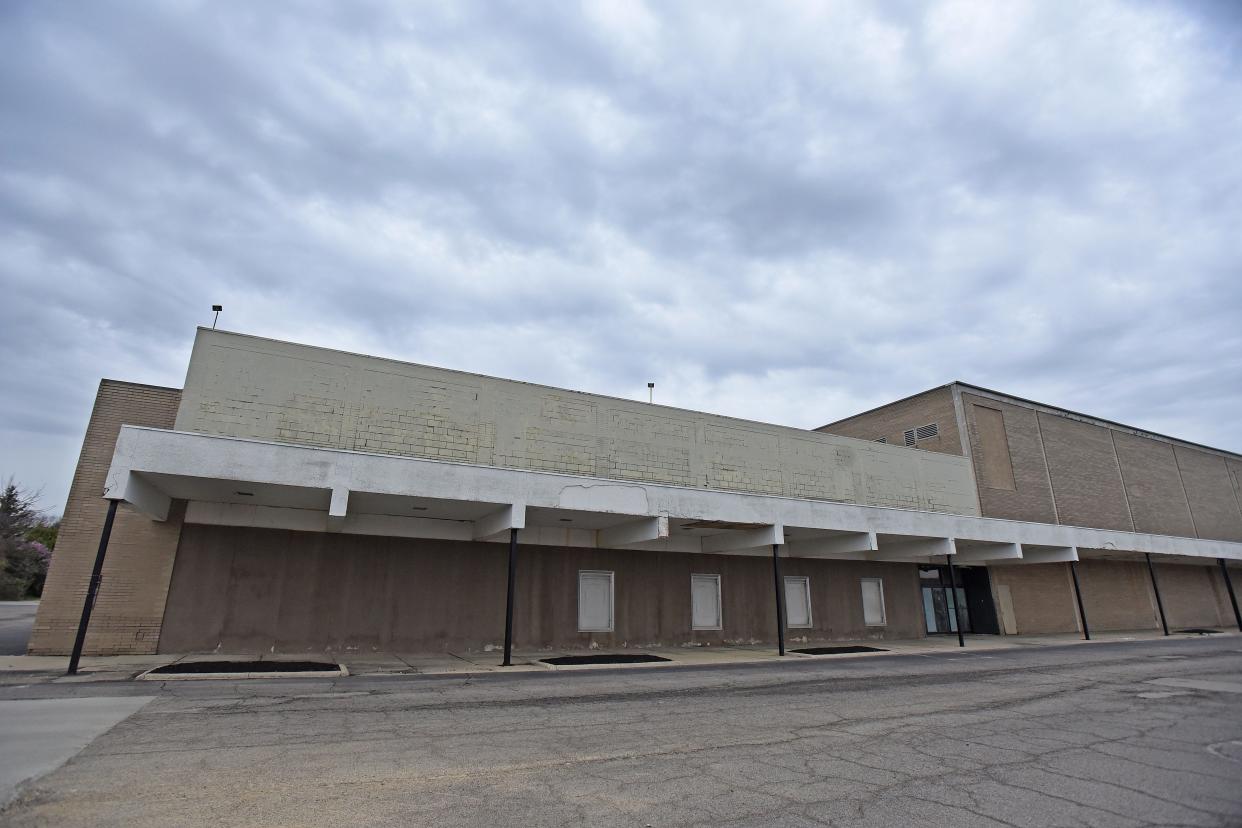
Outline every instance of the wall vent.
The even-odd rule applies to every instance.
[[[904,444],[907,446],[914,446],[916,442],[915,434],[915,430],[906,430],[904,433]]]
[[[938,437],[938,424],[934,423],[917,428],[915,434],[916,440],[928,439],[934,437]]]
[[[875,442],[880,443],[887,443],[887,439],[886,437],[882,437],[877,439],[876,438]]]

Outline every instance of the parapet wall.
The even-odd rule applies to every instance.
[[[972,472],[967,459],[826,434],[229,333],[199,329],[176,422],[177,430],[530,470],[971,515],[979,513]]]

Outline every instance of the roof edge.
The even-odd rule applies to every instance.
[[[1019,404],[1061,413],[1085,421],[1125,430],[1139,436],[1144,436],[1213,452],[1242,460],[1242,453],[1203,444],[1097,416],[1054,405],[1025,398],[958,380],[948,385],[981,392]]]
[[[826,428],[863,416],[867,415],[939,390],[952,388],[955,384],[960,386],[961,382],[953,381],[918,392],[909,395],[831,422],[813,429],[815,431],[821,431]]]

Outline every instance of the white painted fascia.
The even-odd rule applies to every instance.
[[[867,555],[868,560],[879,561],[906,561],[955,556],[956,552],[954,538],[926,538],[899,542],[881,544],[880,549]]]
[[[505,528],[521,528],[521,542],[563,543],[568,538],[590,546],[598,542],[596,531],[516,526],[516,506],[525,507],[588,511],[637,520],[647,518],[761,524],[753,538],[734,531],[705,538],[700,551],[723,551],[725,547],[749,542],[758,547],[785,542],[779,527],[937,539],[1071,549],[1116,551],[1242,561],[1242,543],[1077,527],[676,486],[640,483],[304,446],[123,425],[119,433],[103,496],[122,499],[156,520],[166,519],[168,497],[147,474],[318,489],[362,492],[490,504],[514,510]],[[668,537],[639,543],[638,548],[692,549],[698,538]],[[375,526],[379,517],[345,514],[341,526]],[[891,543],[881,542],[876,553],[912,551],[890,549]],[[418,518],[392,518],[403,527]]]
[[[1018,543],[997,543],[977,547],[963,548],[958,544],[956,548],[955,563],[988,563],[1011,560],[1015,561],[1023,559],[1023,551]]]
[[[670,533],[668,516],[655,516],[641,519],[598,530],[596,534],[596,545],[601,548],[618,548],[668,538]]]

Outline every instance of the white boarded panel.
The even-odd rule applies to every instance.
[[[884,603],[883,583],[881,579],[875,578],[863,578],[861,585],[865,626],[882,626],[886,624],[886,615]]]
[[[809,592],[809,578],[789,576],[785,579],[786,611],[786,626],[791,627],[808,627],[812,626]]]
[[[604,632],[613,630],[613,573],[600,571],[580,571],[579,579],[578,629],[584,632]]]
[[[692,595],[692,625],[694,629],[712,630],[721,628],[722,624],[720,593],[720,575],[692,575],[691,585]]]

